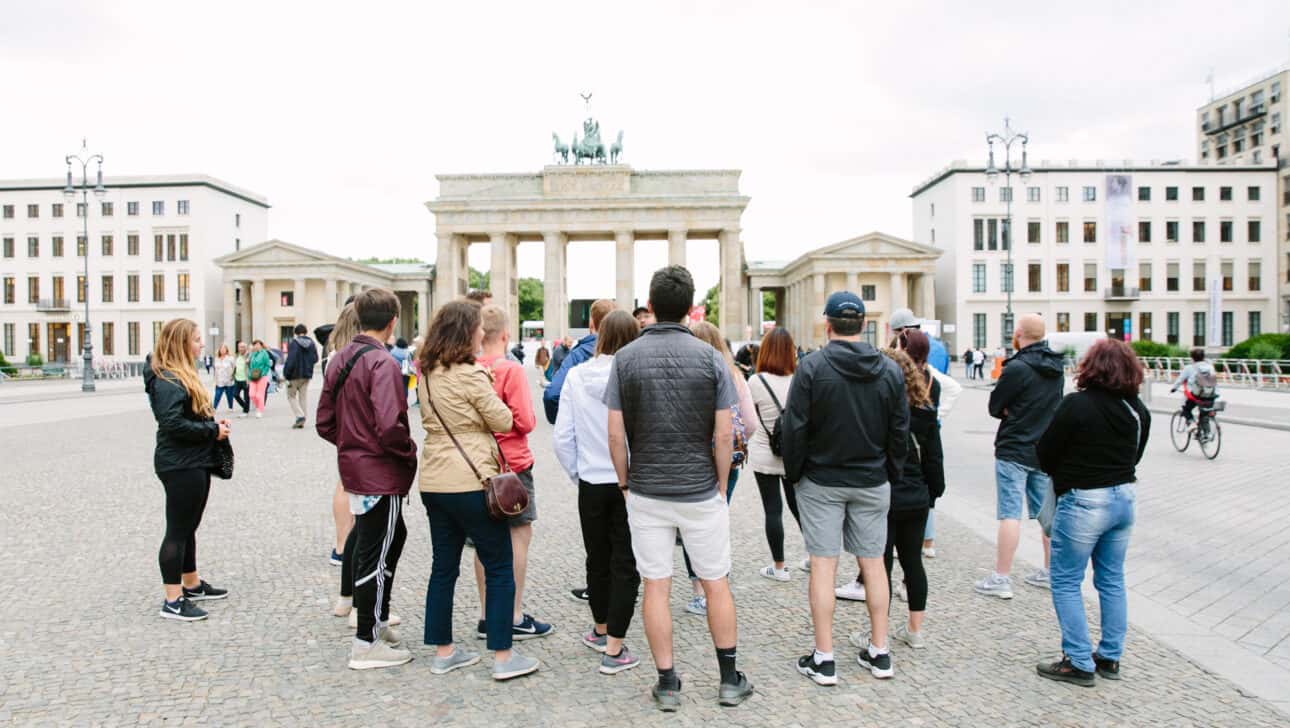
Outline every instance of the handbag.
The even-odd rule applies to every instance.
[[[758,409],[755,405],[756,412],[762,428],[766,433],[770,451],[775,457],[782,457],[782,447],[781,424],[783,408],[776,395],[763,374],[757,374],[758,379],[770,395],[780,414],[776,417],[774,429],[768,428]]]
[[[218,440],[213,444],[213,449],[216,460],[215,464],[208,469],[211,474],[220,479],[227,480],[232,478],[234,467],[234,453],[230,440],[227,436],[224,440]]]
[[[512,472],[503,455],[499,452],[502,472],[494,476],[486,478],[482,476],[440,414],[431,397],[428,376],[423,376],[418,385],[424,387],[425,397],[441,426],[483,487],[489,516],[495,520],[503,521],[521,514],[529,507],[529,493],[516,473]]]

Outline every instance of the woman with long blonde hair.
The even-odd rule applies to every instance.
[[[201,330],[194,321],[174,318],[163,326],[155,349],[149,356],[144,371],[145,388],[158,426],[154,456],[154,468],[166,491],[166,529],[158,556],[166,596],[159,614],[164,618],[185,621],[197,621],[207,618],[207,613],[192,603],[198,601],[224,599],[229,593],[200,579],[196,567],[195,532],[200,524],[209,493],[211,469],[219,465],[215,443],[229,437],[229,420],[215,420],[211,398],[198,376],[196,361],[203,347]]]

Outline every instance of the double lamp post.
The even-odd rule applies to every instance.
[[[1031,171],[1027,164],[1026,146],[1028,142],[1028,134],[1014,131],[1011,127],[1009,118],[1005,118],[1005,126],[1002,134],[996,133],[987,133],[989,161],[985,172],[987,179],[992,185],[996,182],[1001,170],[996,167],[994,156],[994,143],[999,143],[1004,149],[1005,163],[1002,171],[1005,177],[1005,189],[1006,215],[1003,238],[1007,255],[1007,276],[1004,282],[1006,297],[1006,316],[1008,324],[1004,329],[1012,329],[1015,325],[1012,301],[1015,278],[1012,249],[1014,244],[1012,218],[1013,189],[1011,185],[1011,175],[1016,171],[1023,185],[1031,178]],[[1011,161],[1011,151],[1014,144],[1020,142],[1021,161],[1019,170],[1014,170]],[[1011,330],[1002,331],[1005,351],[1011,351]]]
[[[73,162],[79,162],[82,169],[81,183],[80,187],[84,239],[83,257],[84,267],[83,286],[81,292],[85,307],[85,324],[83,346],[82,392],[95,392],[92,347],[92,329],[89,310],[89,293],[90,283],[88,262],[90,249],[90,242],[88,231],[89,206],[88,199],[90,188],[88,181],[88,166],[94,162],[98,162],[96,181],[93,191],[96,198],[102,198],[106,193],[102,178],[102,166],[103,158],[101,154],[90,154],[83,139],[83,145],[79,153],[66,156],[66,185],[63,191],[64,197],[70,201],[74,200],[77,190],[73,184]]]

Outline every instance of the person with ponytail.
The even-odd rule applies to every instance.
[[[181,621],[206,620],[207,613],[192,602],[227,598],[227,590],[217,588],[199,578],[196,565],[195,533],[201,521],[209,493],[211,469],[219,466],[215,442],[229,438],[229,420],[215,420],[211,397],[197,374],[196,361],[203,345],[201,330],[194,321],[175,318],[164,325],[155,349],[148,357],[144,371],[145,387],[157,425],[154,468],[166,491],[166,529],[158,556],[166,598],[159,613],[161,617]]]

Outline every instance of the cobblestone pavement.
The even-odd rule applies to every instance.
[[[655,674],[647,657],[640,669],[610,677],[597,674],[595,654],[577,642],[590,620],[585,606],[566,597],[567,588],[582,585],[582,552],[573,489],[559,473],[549,450],[549,429],[543,422],[533,437],[541,508],[530,571],[528,610],[559,625],[556,635],[520,647],[543,660],[541,673],[507,684],[493,684],[485,664],[442,677],[429,674],[430,651],[419,644],[431,551],[423,511],[415,502],[408,508],[409,541],[396,579],[394,605],[417,660],[404,667],[364,672],[346,670],[349,630],[328,612],[339,571],[324,560],[333,540],[329,500],[335,477],[333,451],[309,429],[293,432],[283,397],[272,396],[265,420],[234,420],[238,477],[215,485],[199,538],[199,567],[206,578],[233,591],[231,599],[210,605],[211,620],[191,625],[159,620],[156,552],[162,529],[162,490],[151,470],[152,421],[140,392],[136,407],[107,414],[80,411],[75,400],[46,403],[62,417],[25,426],[7,409],[0,409],[0,441],[5,458],[0,525],[2,604],[0,608],[0,723],[73,725],[193,722],[222,725],[602,725],[614,722],[663,724],[647,698]],[[950,516],[939,519],[940,558],[929,562],[931,594],[926,650],[894,649],[896,680],[880,682],[859,670],[846,633],[866,627],[862,604],[839,604],[836,631],[841,685],[819,688],[795,672],[791,663],[811,645],[803,574],[782,585],[754,575],[767,559],[759,500],[750,476],[742,478],[733,500],[734,582],[740,621],[740,666],[757,686],[757,695],[738,709],[716,707],[716,662],[704,621],[682,612],[689,585],[674,583],[677,666],[685,682],[684,707],[668,724],[697,725],[718,721],[734,725],[1284,725],[1287,717],[1134,627],[1129,635],[1123,680],[1090,690],[1043,681],[1034,674],[1033,663],[1057,655],[1060,644],[1048,592],[1024,587],[1010,603],[972,594],[970,585],[992,558],[992,544]],[[478,609],[471,570],[463,564],[454,622],[465,642]],[[950,498],[988,482],[989,471],[954,466]],[[636,652],[649,655],[638,618],[627,639]],[[789,558],[802,556],[800,536],[789,523]],[[1222,538],[1223,533],[1200,528],[1193,539]]]

